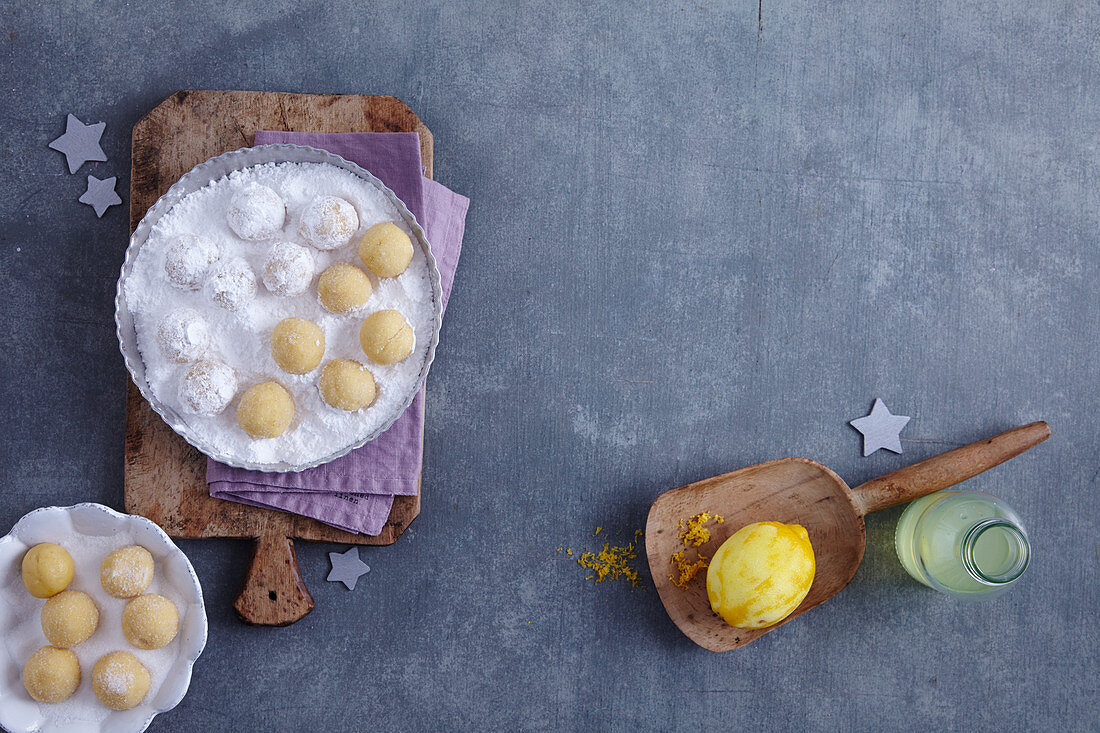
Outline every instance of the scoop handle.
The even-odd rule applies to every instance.
[[[910,501],[957,484],[1020,454],[1050,437],[1051,429],[1045,421],[1039,421],[1011,429],[989,438],[951,450],[869,481],[852,489],[854,501],[864,515],[899,504]]]

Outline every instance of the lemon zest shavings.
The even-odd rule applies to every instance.
[[[679,577],[668,576],[677,587],[686,588],[688,583],[702,570],[708,566],[710,557],[699,554],[695,562],[689,563],[684,559],[685,551],[681,550],[672,556],[672,560],[675,564],[679,573]]]
[[[585,578],[597,583],[622,579],[628,580],[634,588],[643,587],[643,582],[637,570],[633,567],[631,562],[637,559],[636,543],[632,542],[622,545],[614,546],[609,542],[605,542],[601,551],[585,548],[576,559],[577,564],[592,572]],[[570,556],[574,555],[573,550],[568,548],[558,548],[559,553],[563,551]],[[592,536],[598,536],[604,527],[597,527]],[[634,537],[645,536],[641,529],[635,531]]]
[[[698,547],[710,541],[711,535],[710,531],[705,525],[709,522],[721,523],[725,521],[721,516],[705,511],[690,518],[686,522],[681,519],[678,523],[678,539],[686,545],[690,543],[693,547]]]
[[[719,523],[724,523],[724,517],[705,511],[686,520],[681,519],[678,523],[678,539],[685,547],[671,556],[670,561],[679,575],[668,575],[669,579],[677,586],[686,589],[688,585],[697,575],[701,571],[708,567],[710,558],[697,551],[695,559],[690,561],[685,557],[689,547],[699,548],[711,540],[711,532],[705,525],[710,522]]]
[[[605,543],[602,550],[597,552],[585,550],[576,561],[583,567],[592,570],[594,574],[589,577],[594,579],[596,583],[624,578],[630,581],[633,587],[637,587],[641,584],[637,571],[630,566],[629,561],[637,557],[633,543],[623,546],[612,547],[609,543]]]

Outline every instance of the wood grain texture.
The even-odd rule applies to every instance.
[[[257,623],[257,619],[269,619],[261,625],[284,626],[300,620],[314,608],[314,601],[303,581],[294,550],[293,539],[268,533],[257,540],[247,572],[233,606],[238,616],[246,622]]]
[[[727,651],[741,647],[829,599],[844,588],[854,576],[863,556],[866,540],[863,517],[868,513],[945,489],[993,467],[1046,440],[1052,434],[1048,425],[1042,421],[1014,428],[987,439],[940,454],[850,489],[836,473],[813,460],[790,458],[763,463],[668,491],[652,503],[646,525],[646,552],[654,584],[671,619],[691,639],[710,651]],[[678,536],[679,523],[704,511],[723,516],[723,524],[710,524],[711,540],[696,549],[709,558],[736,531],[752,522],[769,521],[799,524],[806,528],[815,554],[816,574],[808,595],[793,613],[775,625],[760,629],[739,629],[728,625],[711,610],[703,572],[696,576],[685,589],[673,584],[671,556],[684,547]]]
[[[205,457],[179,437],[152,411],[132,382],[127,380],[124,491],[125,511],[149,517],[173,538],[256,537],[259,542],[235,608],[245,621],[266,625],[286,625],[306,615],[313,603],[300,577],[290,538],[346,544],[391,545],[419,513],[421,496],[396,496],[387,523],[377,537],[345,532],[306,517],[210,498],[205,481]],[[174,93],[143,117],[133,128],[130,217],[131,233],[154,202],[189,169],[215,155],[252,144],[255,129],[315,132],[418,132],[423,163],[429,178],[433,170],[433,140],[430,132],[411,110],[398,99],[385,96],[299,94],[265,92],[187,90]]]
[[[852,489],[854,499],[864,515],[902,503],[957,484],[1016,456],[1049,438],[1052,431],[1046,422],[1039,421],[1014,428],[987,439],[966,445],[911,465],[864,483]]]

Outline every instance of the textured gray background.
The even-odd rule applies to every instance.
[[[323,581],[331,546],[299,544],[299,559],[318,606],[290,629],[249,629],[229,609],[250,552],[245,541],[184,542],[206,591],[212,629],[188,696],[152,730],[497,729],[696,729],[697,724],[781,730],[1094,729],[1098,715],[1097,514],[1098,176],[1100,12],[1093,3],[1063,2],[574,2],[264,2],[242,10],[203,0],[171,6],[67,0],[46,5],[3,3],[0,122],[0,399],[0,530],[37,506],[95,500],[120,508],[124,370],[113,338],[112,295],[128,232],[124,206],[99,219],[77,201],[88,173],[117,177],[127,203],[130,126],[179,87],[394,94],[406,101],[435,132],[437,179],[472,198],[463,257],[431,377],[423,513],[395,547],[362,551],[373,571],[353,593]],[[737,652],[718,656],[695,647],[671,625],[654,592],[591,582],[557,547],[584,548],[597,525],[630,535],[661,490],[766,459],[798,454],[825,462],[852,483],[1039,417],[1053,424],[1053,440],[966,485],[1000,494],[1020,510],[1033,536],[1034,563],[1015,592],[983,605],[963,605],[910,582],[892,553],[896,508],[870,518],[868,554],[851,587],[828,604]],[[865,413],[876,395],[913,420],[903,433],[905,453],[860,457],[859,436],[844,423]],[[61,155],[47,149],[69,113],[108,124],[103,146],[110,159],[68,175]]]

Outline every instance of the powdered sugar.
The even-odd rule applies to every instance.
[[[347,200],[334,196],[327,195],[314,198],[301,213],[299,228],[299,235],[319,250],[333,250],[347,244],[352,236],[359,228],[359,220],[356,210]]]
[[[273,253],[273,242],[245,242],[229,228],[225,214],[233,195],[251,184],[261,184],[274,190],[286,204],[287,217],[282,229],[274,235],[277,242],[307,244],[298,232],[304,207],[319,196],[337,196],[353,204],[360,226],[348,244],[331,251],[310,250],[313,268],[310,278],[339,261],[360,266],[355,246],[364,229],[383,221],[391,221],[412,234],[394,205],[373,184],[335,166],[313,163],[272,163],[239,170],[183,198],[158,221],[135,256],[123,290],[133,320],[149,386],[158,400],[181,414],[192,439],[214,452],[256,464],[307,464],[357,443],[390,420],[415,388],[431,342],[435,308],[426,258],[418,246],[408,269],[396,278],[379,279],[369,274],[374,289],[363,312],[353,315],[333,314],[321,307],[314,286],[299,295],[281,296],[259,287],[252,301],[232,311],[218,307],[201,292],[165,287],[164,266],[166,247],[179,234],[201,235],[219,244],[223,262],[236,256],[247,262],[256,278]],[[289,431],[276,439],[251,440],[235,422],[235,401],[217,417],[195,416],[182,411],[178,385],[189,366],[170,362],[155,345],[156,324],[168,311],[185,306],[199,311],[210,327],[211,343],[204,357],[222,360],[237,374],[240,390],[274,378],[293,396],[296,413]],[[292,315],[316,323],[325,334],[326,349],[322,365],[335,357],[365,362],[378,384],[378,395],[372,406],[350,413],[325,405],[316,386],[320,368],[304,375],[291,375],[278,368],[270,353],[270,333],[275,324]],[[358,336],[363,316],[384,309],[398,309],[414,328],[415,346],[412,356],[390,367],[371,363],[362,352]]]
[[[191,290],[201,287],[211,267],[221,256],[216,244],[207,238],[184,234],[174,238],[169,245],[166,253],[165,272],[169,282],[180,289]]]
[[[313,279],[315,266],[310,250],[303,246],[287,242],[280,242],[275,245],[263,268],[262,279],[266,288],[275,295],[290,296],[302,294],[308,289]]]
[[[242,239],[252,241],[268,239],[281,229],[285,220],[285,204],[276,192],[264,185],[254,184],[238,188],[230,200],[225,216],[228,225],[236,235]]]
[[[242,257],[231,257],[220,262],[214,269],[204,286],[204,291],[209,300],[216,305],[227,310],[237,310],[251,303],[257,293],[256,276],[248,262]]]
[[[186,363],[201,357],[210,344],[210,333],[208,325],[199,312],[191,308],[181,308],[168,312],[157,326],[157,337],[161,353],[170,360],[176,363]]]
[[[181,380],[178,395],[182,408],[188,412],[212,417],[223,411],[233,399],[238,390],[238,380],[232,368],[217,359],[204,359],[197,362],[189,369]]]

